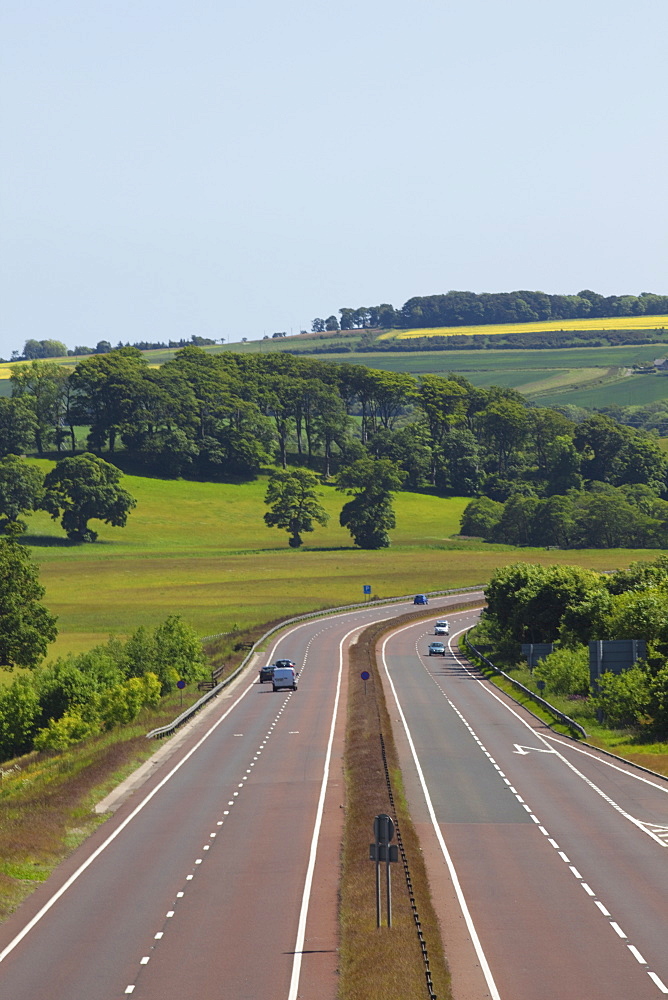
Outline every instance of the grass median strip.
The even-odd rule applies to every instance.
[[[344,1000],[402,1000],[436,995],[441,1000],[451,1000],[450,976],[444,954],[440,927],[431,899],[429,883],[419,841],[408,811],[398,757],[375,654],[376,643],[399,622],[424,619],[424,613],[404,615],[388,625],[387,621],[368,627],[350,649],[349,666],[350,674],[345,761],[346,785],[346,809],[340,894],[340,997]],[[409,888],[402,864],[392,865],[392,927],[376,927],[375,878],[374,863],[369,860],[369,845],[373,838],[373,819],[382,812],[391,816],[399,828],[410,876]],[[359,677],[364,669],[371,675],[365,685]],[[419,931],[426,947],[428,958],[427,967]],[[388,794],[384,756],[392,794]],[[419,928],[416,923],[413,905],[419,914]],[[433,993],[429,993],[428,979],[433,983]],[[383,907],[383,924],[387,922]]]

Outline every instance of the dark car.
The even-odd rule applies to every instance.
[[[285,658],[277,659],[274,664],[274,667],[283,668],[291,668],[296,669],[296,664],[292,660]]]
[[[274,666],[273,664],[261,666],[259,673],[259,683],[263,683],[266,681],[273,681]]]
[[[428,605],[428,598],[423,594],[416,594],[413,601],[414,605]]]

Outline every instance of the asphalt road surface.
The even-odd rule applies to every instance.
[[[145,783],[0,927],[0,997],[4,1000],[114,1000],[131,994],[136,1000],[216,1000],[296,1000],[296,996],[332,1000],[336,997],[336,899],[343,798],[341,771],[344,724],[345,673],[342,669],[346,644],[367,623],[410,610],[407,605],[392,605],[311,621],[282,634],[266,662],[281,656],[293,658],[301,670],[298,692],[273,692],[270,684],[259,685],[256,669],[201,717]],[[448,606],[442,598],[434,608]]]
[[[434,630],[424,623],[405,627],[382,644],[389,705],[402,755],[412,817],[418,825],[452,968],[456,998],[517,1000],[655,1000],[668,992],[668,781],[555,734],[478,675],[453,649],[456,635],[476,618],[468,612],[451,615],[450,649],[445,657],[426,655]]]

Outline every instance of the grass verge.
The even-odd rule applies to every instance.
[[[48,877],[56,866],[93,832],[107,818],[93,813],[93,806],[156,751],[156,742],[146,740],[146,731],[172,721],[180,711],[180,692],[164,697],[158,709],[143,711],[134,723],[90,739],[59,754],[33,753],[4,764],[0,771],[0,920],[5,919],[37,885]],[[189,694],[191,704],[200,695],[195,686]]]

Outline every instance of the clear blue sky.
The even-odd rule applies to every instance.
[[[5,0],[0,24],[1,156],[0,354],[6,358],[29,338],[62,340],[67,345],[204,336],[233,340],[304,328],[344,306],[370,305],[456,289],[503,291],[526,288],[567,294],[589,287],[602,293],[668,292],[667,0],[562,0],[561,4],[489,0],[284,0]]]

